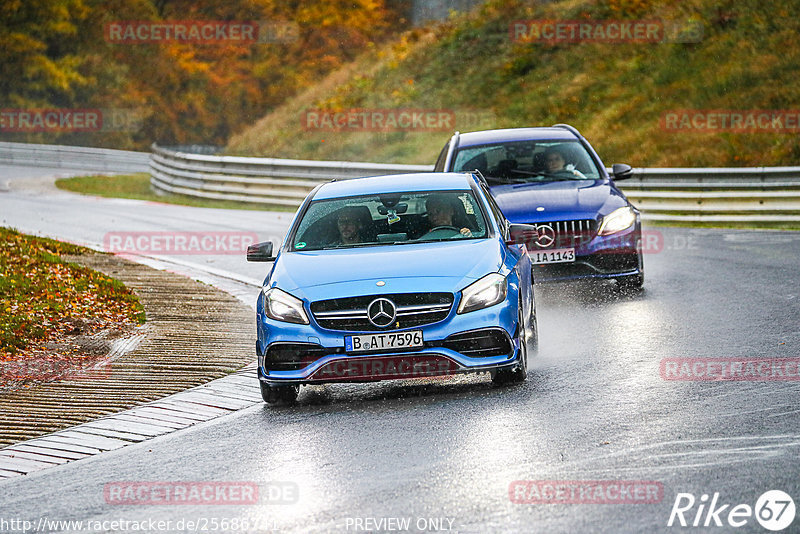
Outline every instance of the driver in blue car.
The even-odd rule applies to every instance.
[[[442,227],[452,229],[458,232],[461,236],[468,237],[472,237],[472,233],[470,229],[464,226],[459,229],[454,221],[455,213],[455,208],[452,201],[461,202],[456,198],[452,198],[445,194],[432,194],[426,201],[426,209],[431,228],[426,236],[422,236],[421,240],[433,232]]]
[[[332,244],[338,245],[359,244],[363,243],[361,224],[356,214],[355,210],[344,209],[338,214],[337,219],[338,241]]]

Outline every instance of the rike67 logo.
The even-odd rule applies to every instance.
[[[671,510],[667,526],[694,527],[727,527],[740,528],[746,525],[752,525],[753,516],[763,528],[774,532],[783,531],[793,523],[796,513],[795,504],[791,496],[781,490],[771,490],[762,494],[757,500],[754,507],[744,503],[735,505],[720,502],[720,494],[716,491],[709,500],[709,495],[703,494],[698,500],[692,493],[678,493]],[[752,527],[747,531],[753,531]]]

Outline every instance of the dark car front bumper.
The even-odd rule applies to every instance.
[[[643,269],[641,231],[640,225],[636,224],[628,230],[607,236],[596,235],[586,242],[575,246],[575,262],[540,264],[533,265],[532,270],[535,282],[549,282],[588,279],[615,279],[623,277],[642,275]]]

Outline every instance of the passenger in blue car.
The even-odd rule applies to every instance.
[[[460,236],[467,237],[472,237],[472,231],[467,227],[466,214],[464,213],[463,203],[455,196],[444,194],[432,194],[426,201],[426,209],[429,223],[431,227],[429,231],[424,235],[420,237],[421,240]],[[444,235],[450,230],[450,235]]]

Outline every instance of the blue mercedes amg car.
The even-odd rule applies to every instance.
[[[435,165],[434,171],[467,171],[479,173],[489,185],[491,193],[510,222],[534,225],[538,231],[526,242],[533,266],[536,281],[587,279],[615,279],[620,288],[637,289],[642,287],[644,280],[640,214],[614,183],[632,176],[631,166],[616,163],[610,175],[589,143],[576,129],[568,125],[559,124],[552,127],[520,128],[482,131],[454,135],[442,150]]]
[[[469,372],[489,372],[497,384],[520,382],[527,377],[527,354],[536,348],[538,336],[530,264],[526,248],[511,238],[532,230],[529,226],[509,224],[482,181],[471,173],[445,173],[431,181],[431,174],[394,175],[328,182],[315,188],[302,203],[276,256],[270,241],[250,246],[247,253],[248,261],[274,261],[257,301],[257,341],[258,371],[263,399],[268,403],[294,401],[300,385],[336,382],[368,382],[377,380],[419,378]]]

